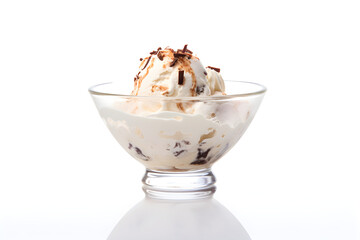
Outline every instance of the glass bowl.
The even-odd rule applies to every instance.
[[[144,165],[147,169],[143,180],[145,192],[152,196],[157,197],[171,196],[175,198],[183,196],[197,197],[212,194],[215,190],[215,178],[211,171],[212,165],[226,154],[239,140],[253,119],[266,91],[265,87],[255,83],[235,81],[225,81],[227,95],[220,95],[201,97],[172,97],[150,96],[135,96],[121,93],[125,91],[122,83],[105,83],[91,87],[89,91],[102,118],[116,140],[132,157]]]

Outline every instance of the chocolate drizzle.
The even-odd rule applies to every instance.
[[[220,73],[220,68],[213,67],[209,66],[206,67],[209,68],[219,73]]]
[[[184,71],[183,70],[179,70],[178,80],[178,84],[181,85],[185,84],[184,83]]]
[[[146,64],[145,65],[142,69],[143,70],[144,70],[150,61],[151,57],[151,55],[147,60]]]

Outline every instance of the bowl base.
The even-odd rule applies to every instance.
[[[143,189],[146,195],[151,198],[162,199],[192,199],[207,198],[212,196],[216,190],[215,182],[216,182],[215,176],[213,174],[210,169],[206,169],[194,171],[182,172],[167,172],[152,170],[147,169],[145,174],[142,180],[143,184]]]

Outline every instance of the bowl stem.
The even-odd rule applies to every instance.
[[[142,180],[143,184],[143,189],[145,193],[148,197],[160,199],[195,199],[211,197],[217,189],[215,185],[216,179],[211,170],[212,169],[204,169],[195,171],[181,172],[172,172],[158,171],[147,169],[144,176]]]

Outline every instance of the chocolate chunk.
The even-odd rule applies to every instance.
[[[205,151],[203,151],[203,150],[199,148],[198,151],[197,158],[195,159],[205,159],[210,151],[212,149],[210,148]]]
[[[178,84],[181,85],[185,84],[184,83],[184,71],[183,70],[179,70],[178,80]]]
[[[143,154],[143,153],[139,148],[134,146],[130,143],[129,143],[128,147],[130,150],[134,149],[135,151],[139,156],[142,160],[146,161],[150,160],[150,157]]]
[[[135,147],[135,150],[137,154],[144,158],[146,158],[142,160],[147,160],[145,161],[149,160],[149,157],[144,155],[141,150],[137,147]]]
[[[143,58],[140,58],[140,61],[143,61]]]
[[[207,73],[208,72],[204,71],[204,74],[207,75]]]
[[[193,162],[192,161],[191,165],[202,165],[207,163],[207,161],[205,160],[197,160]]]
[[[205,151],[204,151],[200,148],[196,149],[198,150],[197,156],[195,161],[192,162],[191,165],[198,165],[205,164],[211,160],[211,157],[208,157],[209,151],[210,153],[211,148],[209,148]]]
[[[181,154],[187,150],[179,150],[181,151],[177,151],[172,154],[176,157],[177,157]]]
[[[208,68],[209,68],[216,71],[216,72],[220,73],[220,68],[219,68],[208,66]]]
[[[201,85],[203,86],[198,86],[196,87],[196,91],[197,95],[199,95],[204,92],[205,85]]]

